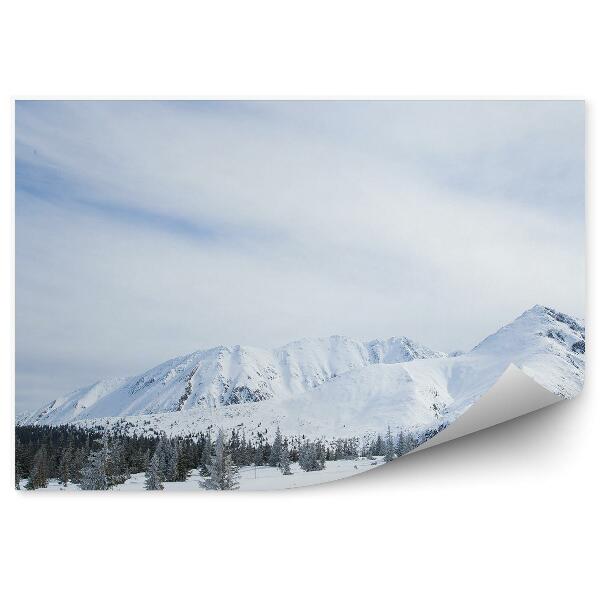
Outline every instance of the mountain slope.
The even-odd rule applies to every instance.
[[[514,364],[548,390],[564,397],[573,397],[582,389],[584,376],[585,329],[582,321],[543,306],[535,306],[487,338],[469,352],[454,357],[432,351],[402,337],[363,343],[342,336],[300,340],[271,351],[248,347],[219,347],[170,360],[138,376],[121,381],[101,382],[63,397],[21,422],[30,424],[87,423],[125,423],[139,433],[155,430],[171,433],[196,433],[210,427],[243,428],[250,434],[273,432],[278,424],[286,435],[344,437],[384,431],[390,425],[395,428],[416,429],[435,428],[452,421],[489,390],[510,365]]]
[[[57,399],[49,405],[21,420],[22,424],[59,424],[77,420],[186,411],[193,409],[215,410],[219,407],[287,398],[299,395],[349,371],[362,368],[372,363],[384,363],[444,356],[404,337],[376,340],[365,343],[343,336],[333,336],[328,338],[299,340],[271,351],[246,346],[220,347],[196,352],[167,361],[137,376],[119,380],[102,381]]]
[[[470,352],[458,356],[429,359],[389,365],[377,364],[350,372],[286,403],[284,413],[308,427],[325,432],[337,428],[328,426],[335,422],[342,428],[356,425],[364,430],[384,431],[388,424],[406,428],[417,427],[421,428],[436,427],[445,422],[451,422],[491,388],[512,363],[549,391],[566,398],[576,396],[583,388],[584,374],[585,329],[582,321],[542,306],[535,306],[512,322],[487,338]]]

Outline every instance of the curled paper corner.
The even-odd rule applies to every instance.
[[[551,405],[563,400],[561,396],[553,393],[542,386],[516,366],[511,363],[489,391],[472,405],[459,417],[436,435],[410,452],[412,454],[458,438],[466,436],[481,430],[486,429]]]

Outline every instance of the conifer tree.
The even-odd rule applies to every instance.
[[[384,461],[389,462],[393,460],[395,456],[394,451],[394,445],[391,432],[390,426],[388,426],[385,442],[385,448]]]
[[[68,448],[63,449],[58,467],[58,480],[63,486],[67,486],[71,477],[72,461],[73,454],[71,446],[66,447]]]
[[[105,467],[109,487],[123,483],[128,479],[130,475],[126,455],[126,450],[123,441],[119,440],[112,440],[105,436],[103,440]]]
[[[340,460],[344,458],[345,457],[343,441],[339,438],[336,442],[335,447],[335,451],[333,456],[333,460]]]
[[[395,448],[397,456],[401,456],[407,453],[408,449],[407,439],[402,429],[398,434],[396,442],[396,446]]]
[[[151,452],[149,447],[148,449],[146,449],[142,456],[140,467],[141,465],[141,470],[146,471],[148,468],[150,463],[151,457]]]
[[[253,450],[251,446],[247,441],[244,432],[240,443],[239,454],[239,458],[237,462],[238,466],[244,465],[248,465],[252,464],[253,460]]]
[[[164,489],[162,476],[160,472],[160,464],[161,460],[159,455],[160,451],[157,447],[151,459],[146,472],[145,479],[145,490],[160,490]]]
[[[177,472],[177,468],[179,457],[179,452],[175,440],[171,440],[165,439],[163,447],[164,451],[165,472],[164,473],[165,481],[176,481],[178,476]]]
[[[161,434],[151,456],[157,455],[157,467],[163,480],[166,473],[166,459],[165,442],[165,438]]]
[[[229,490],[238,489],[239,485],[239,474],[237,466],[234,464],[228,449],[225,444],[224,435],[222,430],[220,430],[215,444],[215,454],[211,459],[211,463],[209,469],[210,475],[205,481],[200,482],[200,486],[210,490]]]
[[[103,443],[102,447],[97,450],[91,451],[81,471],[81,475],[79,484],[82,490],[105,490],[109,489],[109,479],[106,472],[107,456],[107,446]]]
[[[316,443],[316,455],[319,466],[321,470],[325,468],[326,454],[326,449],[323,443],[319,442]]]
[[[125,460],[123,443],[111,439],[106,432],[100,441],[100,448],[92,451],[88,454],[87,459],[81,470],[81,474],[79,480],[80,488],[86,490],[106,490],[113,486],[123,482],[129,477],[128,468]]]
[[[208,433],[205,438],[201,456],[200,465],[200,474],[205,477],[209,476],[210,472],[209,468],[211,464],[212,452],[212,443],[210,433]]]
[[[26,485],[26,489],[31,490],[47,487],[48,483],[49,470],[48,457],[46,446],[42,445],[36,453],[35,453],[31,469],[29,474],[28,481]]]
[[[16,437],[15,444],[15,487],[18,491],[20,488],[20,483],[23,478],[27,475],[25,467],[26,459],[26,451],[24,446],[22,442]]]
[[[254,459],[253,461],[255,465],[256,466],[262,466],[264,463],[264,449],[262,445],[262,443],[260,443],[256,448],[254,455]]]
[[[290,467],[290,458],[288,449],[287,444],[284,444],[281,450],[280,464],[279,466],[281,471],[283,475],[291,475],[292,473]]]
[[[280,466],[282,447],[282,439],[281,432],[279,426],[277,426],[276,434],[275,438],[270,454],[268,463],[271,467]]]
[[[81,472],[86,461],[86,451],[84,447],[80,447],[73,454],[72,464],[71,471],[71,481],[75,483],[79,483],[81,479]]]
[[[175,473],[175,481],[186,481],[189,476],[192,465],[192,458],[190,455],[190,449],[189,445],[182,445],[176,442],[177,444],[177,453],[176,451],[177,459]]]
[[[363,441],[363,448],[361,454],[363,456],[368,460],[373,460],[373,445],[371,441],[369,439],[365,438]]]
[[[299,450],[299,464],[302,469],[306,471],[315,471],[324,469],[325,465],[324,456],[319,445],[306,441]]]

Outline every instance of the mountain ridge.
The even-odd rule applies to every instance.
[[[157,427],[182,429],[191,432],[214,426],[235,427],[241,424],[250,430],[277,424],[290,433],[331,436],[343,433],[382,430],[389,424],[399,427],[436,427],[457,417],[490,388],[511,363],[515,365],[545,388],[564,397],[573,397],[582,389],[584,376],[585,330],[583,321],[541,305],[536,305],[483,340],[467,353],[449,355],[432,350],[402,336],[363,342],[344,336],[301,339],[271,350],[245,346],[219,346],[174,358],[133,377],[101,381],[61,397],[20,421],[24,424],[96,423],[103,419],[124,419],[137,427],[142,422],[153,422]]]
[[[22,418],[20,422],[32,424],[56,424],[87,418],[180,411],[198,407],[213,408],[224,405],[258,402],[277,397],[281,398],[300,394],[348,371],[378,362],[402,361],[445,356],[403,336],[362,342],[346,336],[335,335],[324,338],[303,338],[269,350],[251,346],[217,346],[204,350],[199,350],[167,360],[138,375],[100,380],[62,396],[40,409]]]

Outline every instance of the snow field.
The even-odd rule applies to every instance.
[[[361,458],[350,460],[326,461],[324,470],[304,472],[296,462],[289,465],[293,474],[284,476],[278,467],[263,466],[257,467],[251,466],[239,467],[239,491],[246,491],[283,490],[330,482],[365,472],[384,464],[383,457],[376,457],[372,460]],[[206,491],[198,484],[206,479],[200,475],[198,469],[193,469],[188,479],[184,482],[163,482],[164,491]],[[134,474],[124,483],[114,487],[110,491],[120,492],[145,491],[145,472]],[[57,479],[50,479],[47,488],[39,488],[34,492],[79,492],[83,491],[75,484],[70,484],[66,487],[61,485]],[[27,481],[25,478],[21,483],[21,489],[25,488]]]

